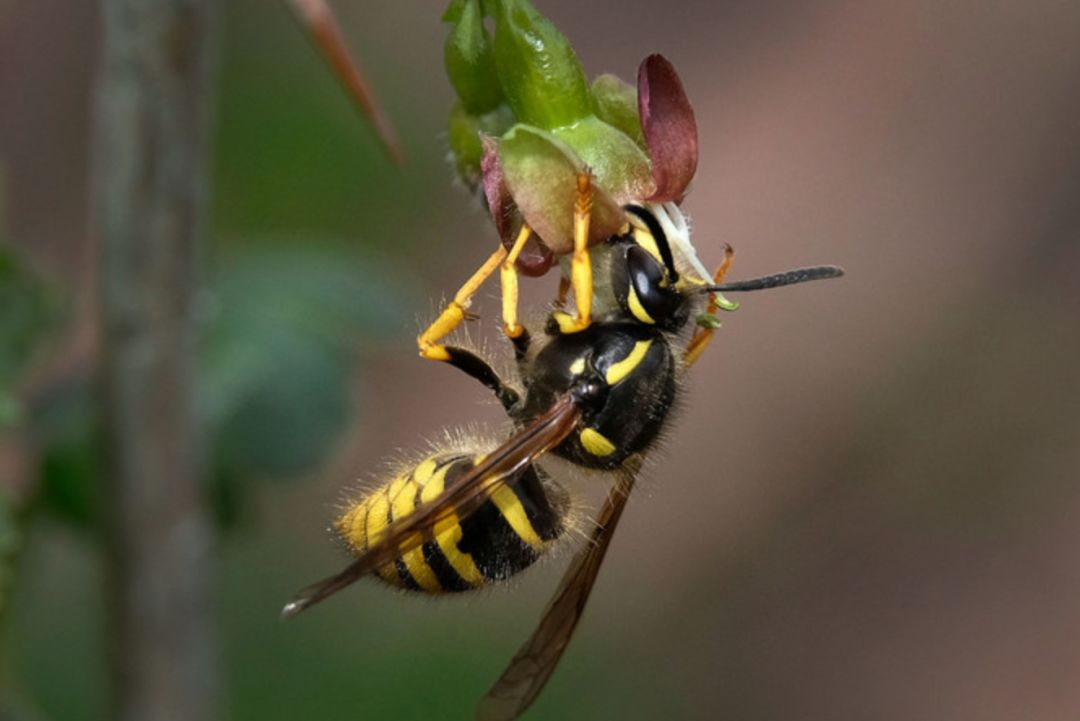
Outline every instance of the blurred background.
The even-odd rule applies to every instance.
[[[1080,141],[1080,5],[1074,2],[593,2],[536,2],[574,43],[590,76],[609,71],[631,79],[645,54],[662,51],[680,71],[700,123],[701,160],[687,208],[701,258],[713,265],[728,242],[738,250],[735,278],[816,263],[840,263],[849,275],[841,280],[745,297],[695,371],[669,441],[633,498],[574,643],[529,718],[1065,719],[1080,715]],[[281,2],[231,0],[222,37],[200,402],[213,438],[210,493],[222,531],[216,601],[225,718],[464,719],[530,630],[564,568],[556,559],[502,590],[443,601],[408,597],[365,582],[289,624],[278,623],[279,608],[298,588],[337,569],[344,560],[325,530],[344,487],[379,473],[385,458],[464,423],[500,424],[500,412],[477,385],[415,355],[414,333],[497,242],[482,208],[452,181],[443,128],[452,93],[443,73],[440,2],[336,3],[341,23],[403,140],[407,165],[394,168]],[[35,289],[0,311],[22,344],[34,329],[48,328],[20,382],[35,387],[23,434],[0,450],[0,484],[36,498],[32,516],[0,518],[0,556],[19,558],[0,572],[8,593],[0,631],[0,693],[11,718],[91,721],[109,716],[99,476],[93,388],[95,252],[89,238],[91,112],[101,33],[95,2],[0,0],[0,269]],[[476,306],[498,353],[496,283]],[[551,297],[556,280],[527,282],[531,305]]]

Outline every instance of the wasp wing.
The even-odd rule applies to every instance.
[[[565,650],[580,619],[617,524],[621,516],[641,463],[632,460],[619,474],[597,519],[597,524],[590,536],[588,544],[578,551],[531,637],[523,644],[507,668],[478,705],[476,717],[479,721],[511,721],[525,711],[544,687]]]
[[[341,572],[303,589],[282,611],[283,617],[290,618],[431,539],[436,525],[453,515],[463,520],[481,507],[500,485],[515,483],[521,470],[560,443],[572,433],[581,415],[580,406],[566,395],[558,401],[546,412],[505,442],[428,503],[417,508],[415,512],[390,524],[376,542]]]

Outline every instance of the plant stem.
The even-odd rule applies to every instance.
[[[102,248],[103,397],[106,413],[108,558],[114,689],[113,717],[121,721],[206,721],[216,715],[216,659],[211,608],[214,537],[202,495],[204,452],[195,417],[196,324],[195,309],[208,183],[208,153],[217,35],[217,4],[211,0],[103,0],[103,64],[97,108],[95,175],[96,226]]]

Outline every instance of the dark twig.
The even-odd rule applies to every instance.
[[[403,161],[403,153],[393,126],[374,96],[357,62],[349,52],[334,14],[326,0],[287,0],[317,47],[359,109],[371,122],[383,146],[394,162],[400,165]]]
[[[97,119],[95,171],[96,228],[102,247],[102,386],[106,413],[108,558],[114,658],[115,707],[111,717],[125,721],[203,721],[216,715],[216,668],[210,609],[211,556],[214,539],[201,495],[203,452],[194,411],[195,331],[194,307],[198,285],[199,247],[206,215],[208,154],[218,4],[212,0],[104,0],[103,64]]]

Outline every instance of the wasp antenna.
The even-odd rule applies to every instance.
[[[760,290],[773,288],[819,280],[834,278],[844,275],[843,269],[837,266],[826,265],[795,269],[784,272],[756,278],[703,287],[699,292],[738,292]]]

